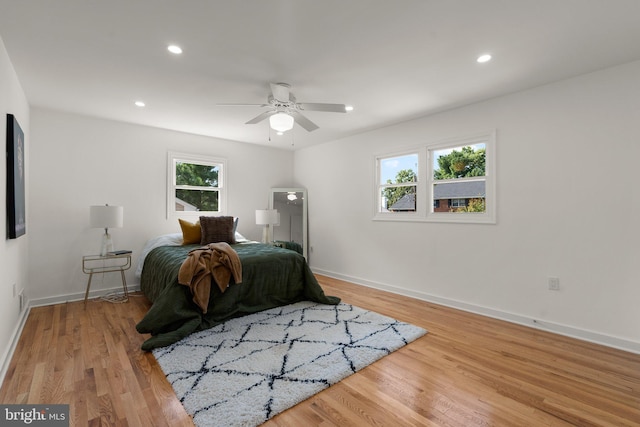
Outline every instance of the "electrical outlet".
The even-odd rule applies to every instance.
[[[560,290],[560,287],[559,278],[555,277],[549,277],[548,280],[548,288],[549,290],[558,291]]]
[[[15,298],[17,295],[17,285],[15,282],[13,285],[13,297]]]
[[[24,307],[24,292],[20,292],[19,296],[18,294],[19,300],[19,312],[22,312]]]

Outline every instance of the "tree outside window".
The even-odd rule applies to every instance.
[[[224,184],[224,175],[226,168],[226,160],[206,156],[169,152],[168,157],[168,174],[167,207],[168,216],[188,217],[191,212],[195,217],[204,214],[219,214],[224,213],[226,206],[226,198]]]
[[[182,162],[176,162],[176,206],[177,210],[191,210],[215,212],[219,211],[219,198],[218,185],[219,165],[207,165]]]

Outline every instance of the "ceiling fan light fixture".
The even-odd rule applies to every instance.
[[[278,132],[285,132],[292,129],[294,124],[294,118],[288,114],[281,112],[277,113],[269,117],[270,127],[274,130]]]

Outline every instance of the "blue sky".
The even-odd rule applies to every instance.
[[[418,154],[411,154],[403,156],[384,159],[381,163],[381,183],[386,183],[389,178],[393,183],[398,172],[405,169],[411,169],[417,172],[418,170]]]

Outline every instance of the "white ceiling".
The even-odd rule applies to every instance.
[[[640,0],[137,0],[0,0],[0,34],[31,105],[233,140],[286,148],[308,146],[592,71],[640,59]],[[269,142],[268,120],[252,126],[243,124],[263,110],[257,107],[219,107],[218,103],[264,103],[269,92],[269,82],[289,82],[298,101],[353,104],[355,110],[347,114],[306,111],[305,115],[321,127],[310,134],[298,126],[283,136],[272,135]],[[174,42],[185,50],[181,56],[170,55],[165,48]],[[475,59],[482,53],[492,53],[493,61],[479,65]],[[135,99],[146,101],[146,108],[134,107]]]

